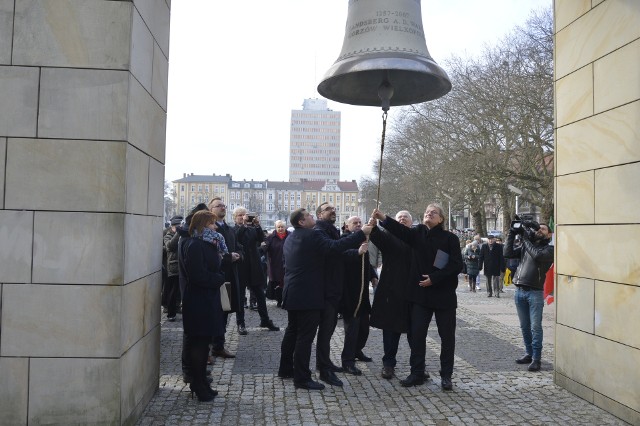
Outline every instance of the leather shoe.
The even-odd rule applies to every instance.
[[[524,355],[524,356],[520,358],[515,361],[518,364],[528,364],[532,362],[532,356],[527,354]]]
[[[330,385],[335,386],[343,386],[343,382],[337,377],[333,371],[329,370],[321,370],[319,376],[320,380],[321,380]]]
[[[335,373],[338,372],[343,372],[344,370],[343,368],[336,365],[331,365],[328,369]]]
[[[247,335],[248,333],[244,324],[239,324],[237,327],[239,336],[240,335]]]
[[[395,368],[393,367],[388,367],[386,366],[382,368],[381,377],[388,380],[393,378],[395,374]]]
[[[230,353],[227,349],[223,348],[219,350],[212,350],[211,354],[216,357],[229,358],[234,358],[236,357],[235,354]]]
[[[539,371],[541,368],[541,364],[540,360],[532,360],[532,361],[528,367],[528,371]]]
[[[316,390],[322,390],[326,387],[323,384],[316,382],[312,380],[308,380],[310,381],[299,383],[294,383],[295,388],[299,389]]]
[[[356,359],[363,362],[371,362],[372,360],[372,358],[367,356],[361,351],[355,355],[355,357]]]
[[[406,387],[410,387],[424,384],[425,379],[424,375],[421,376],[413,374],[411,374],[405,379],[400,381],[401,386]]]
[[[441,386],[443,390],[447,391],[451,391],[453,388],[451,378],[447,377],[442,377],[441,380]]]
[[[268,320],[268,321],[260,323],[260,327],[269,329],[269,331],[279,331],[280,329],[280,328],[274,325],[272,321],[273,320]]]
[[[357,376],[362,375],[362,371],[356,367],[351,365],[343,365],[343,368],[344,372],[350,374],[355,375]]]

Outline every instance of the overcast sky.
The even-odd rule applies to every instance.
[[[236,180],[288,180],[289,132],[291,109],[301,109],[304,98],[320,97],[316,88],[326,71],[335,61],[342,47],[348,4],[348,0],[254,0],[236,1],[180,0],[171,2],[171,32],[169,66],[167,141],[165,179],[171,181],[182,177],[183,173],[206,174],[231,174]],[[446,70],[446,59],[452,56],[477,56],[486,44],[492,45],[518,25],[523,25],[532,10],[551,7],[552,0],[422,0],[422,12],[427,46],[433,59]],[[373,161],[378,158],[381,129],[381,109],[374,107],[352,106],[329,101],[328,108],[342,112],[340,180],[360,180],[361,176],[372,175]],[[389,113],[390,123],[400,108],[392,108]]]

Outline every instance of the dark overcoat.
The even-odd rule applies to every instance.
[[[226,281],[230,282],[236,290],[236,296],[232,298],[233,307],[232,305],[232,311],[236,312],[240,309],[239,303],[243,303],[243,299],[240,295],[238,266],[241,261],[232,262],[232,252],[238,253],[242,258],[244,251],[242,245],[238,243],[235,234],[235,230],[225,222],[218,223],[218,228],[217,232],[223,236],[228,249],[228,253],[223,255],[221,268],[225,275]]]
[[[245,285],[252,288],[264,288],[266,281],[266,277],[262,266],[260,254],[258,248],[264,240],[264,233],[261,227],[257,226],[236,225],[235,229],[237,241],[241,244],[244,250],[244,256],[239,266],[240,270],[239,273],[240,278]]]
[[[325,265],[324,269],[325,291],[325,300],[338,310],[343,292],[344,269],[343,264],[343,258],[342,253],[331,253],[324,258]],[[330,239],[337,240],[340,238],[340,232],[331,222],[324,220],[318,220],[314,229],[321,231]]]
[[[389,216],[380,224],[410,246],[413,250],[412,260],[409,275],[407,296],[409,301],[431,309],[448,309],[457,308],[457,302],[456,289],[458,285],[458,275],[462,270],[462,256],[458,237],[454,234],[445,230],[439,225],[431,229],[422,224],[416,226],[412,228],[408,228],[399,223]],[[444,252],[440,255],[447,258],[447,262],[439,269],[435,264],[438,251]],[[424,280],[423,275],[429,275],[432,285],[427,287],[420,287],[418,282]]]
[[[479,261],[480,269],[483,269],[484,275],[491,276],[498,276],[505,271],[506,266],[503,251],[503,246],[494,242],[495,243],[491,245],[487,243],[483,244],[480,249],[480,256]]]
[[[283,308],[290,310],[308,310],[323,309],[325,304],[325,257],[330,254],[339,254],[350,248],[358,247],[365,239],[364,233],[360,231],[356,232],[345,238],[333,240],[324,233],[316,229],[296,228],[285,240],[283,251],[285,266],[285,283],[283,291]]]
[[[284,284],[284,273],[283,250],[285,240],[290,235],[290,231],[285,231],[284,238],[282,239],[277,236],[277,232],[274,230],[265,240],[266,245],[265,245],[264,250],[267,256],[268,276],[270,281],[277,283],[281,288]]]
[[[199,336],[215,336],[224,334],[225,329],[224,316],[220,299],[220,287],[225,281],[225,277],[220,268],[220,259],[217,247],[198,238],[187,238],[180,244],[179,261],[179,267],[182,271],[186,279],[182,303],[182,311],[184,332],[188,335]]]
[[[393,331],[397,333],[407,333],[409,320],[407,294],[408,276],[411,265],[412,257],[411,248],[395,236],[383,229],[377,227],[372,230],[370,239],[382,253],[382,268],[379,281],[374,296],[370,320],[370,325],[376,328]]]
[[[466,264],[467,270],[467,274],[475,276],[479,275],[480,267],[480,249],[478,246],[474,251],[470,245],[469,247],[465,249],[464,254],[464,260]]]

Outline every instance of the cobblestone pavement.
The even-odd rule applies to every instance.
[[[543,363],[541,372],[532,373],[513,361],[523,353],[512,288],[507,287],[501,298],[488,298],[484,290],[471,294],[462,282],[458,289],[459,300],[453,392],[445,392],[440,388],[439,365],[439,337],[433,320],[427,340],[427,367],[432,379],[420,387],[402,388],[398,380],[409,374],[409,349],[404,335],[398,353],[397,378],[386,380],[380,377],[382,352],[382,332],[372,327],[365,353],[375,359],[370,363],[357,362],[364,375],[358,376],[337,373],[344,383],[344,388],[327,386],[323,391],[296,390],[291,380],[277,378],[280,345],[286,323],[286,312],[269,302],[270,317],[283,329],[275,333],[258,328],[259,320],[257,312],[247,310],[246,321],[248,336],[238,336],[233,315],[230,319],[226,347],[238,356],[234,359],[216,359],[212,368],[213,386],[220,393],[213,402],[202,403],[190,398],[188,387],[182,382],[180,362],[182,327],[179,314],[177,322],[166,322],[166,315],[162,320],[160,377],[159,389],[142,414],[137,425],[182,425],[201,424],[224,425],[493,425],[542,425],[555,424],[622,425],[623,421],[553,384],[553,339],[554,305],[545,308],[543,321],[544,335]],[[339,365],[344,334],[340,320],[332,341],[332,358]],[[311,367],[316,364],[312,356]]]

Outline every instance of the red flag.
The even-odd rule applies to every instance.
[[[543,292],[544,300],[549,304],[553,303],[554,299],[554,264],[552,264],[548,271],[547,271],[544,284],[544,288]]]

